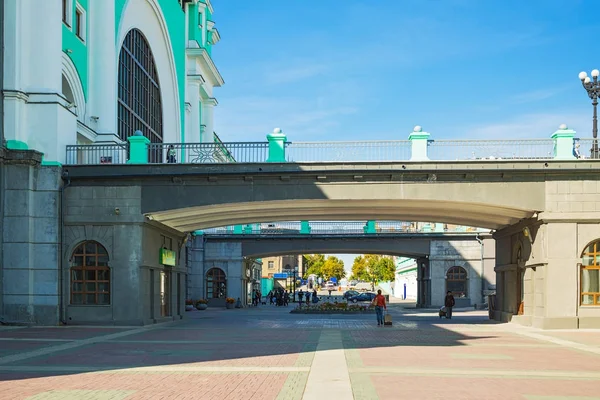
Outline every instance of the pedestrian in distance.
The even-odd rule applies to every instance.
[[[453,308],[455,304],[455,300],[453,296],[451,291],[448,291],[445,300],[444,304],[446,308],[446,318],[451,320],[452,316],[452,308]]]
[[[377,320],[377,326],[383,326],[384,324],[384,318],[383,313],[385,309],[387,312],[387,307],[385,298],[382,294],[382,291],[379,289],[377,292],[377,294],[373,300],[373,303],[372,303],[375,307],[376,314]]]

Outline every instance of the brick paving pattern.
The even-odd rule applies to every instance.
[[[210,399],[310,400],[306,393],[315,393],[315,383],[310,373],[319,343],[343,350],[341,361],[345,365],[353,399],[498,399],[509,400],[600,399],[600,331],[542,331],[489,322],[484,312],[457,312],[451,321],[439,320],[435,314],[391,307],[394,323],[392,327],[378,328],[372,315],[308,315],[288,314],[289,309],[264,306],[257,309],[233,310],[215,309],[188,312],[184,321],[147,327],[108,327],[0,328],[0,399],[55,400]],[[333,333],[340,339],[321,342]],[[327,387],[316,391],[327,397]],[[318,362],[322,370],[325,361],[321,355]]]

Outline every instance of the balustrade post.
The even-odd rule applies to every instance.
[[[427,149],[430,134],[422,131],[422,126],[415,126],[408,138],[411,143],[411,161],[429,161]]]
[[[246,224],[243,229],[244,232],[242,233],[247,234],[252,234],[253,228],[251,224]]]
[[[300,234],[310,234],[311,232],[311,228],[309,222],[310,221],[303,221],[305,220],[301,221],[301,225]]]
[[[554,153],[553,155],[554,159],[562,159],[560,160],[574,159],[576,158],[574,154],[574,137],[576,132],[573,130],[568,128],[566,124],[562,124],[559,128],[551,137],[554,141]]]
[[[148,147],[150,140],[144,136],[142,132],[138,130],[134,132],[134,134],[127,139],[129,143],[129,160],[126,162],[129,164],[148,164]]]
[[[236,234],[242,234],[243,232],[243,226],[241,225],[235,225],[233,229],[233,233]]]
[[[368,220],[363,228],[365,234],[375,234],[376,232],[376,224],[374,220]]]
[[[286,162],[285,153],[285,145],[287,138],[280,128],[276,128],[272,133],[267,135],[267,139],[269,144],[268,151],[268,159],[265,161],[276,163]]]

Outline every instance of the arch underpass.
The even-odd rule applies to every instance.
[[[281,200],[254,202],[245,202],[193,207],[145,214],[151,219],[183,232],[229,225],[253,223],[298,220],[364,220],[373,219],[378,220],[417,221],[423,220],[493,229],[498,229],[515,224],[534,215],[536,210],[519,209],[481,203],[423,199],[392,199],[386,200],[333,199],[329,200]]]

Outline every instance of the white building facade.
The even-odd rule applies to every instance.
[[[43,153],[45,165],[66,163],[65,146],[99,143],[124,144],[137,129],[153,143],[211,142],[215,140],[213,110],[217,103],[212,91],[224,82],[211,57],[213,46],[221,39],[212,19],[213,9],[209,0],[5,0],[4,19],[4,81],[3,85],[5,117],[4,124],[5,140],[9,149],[32,149]]]

